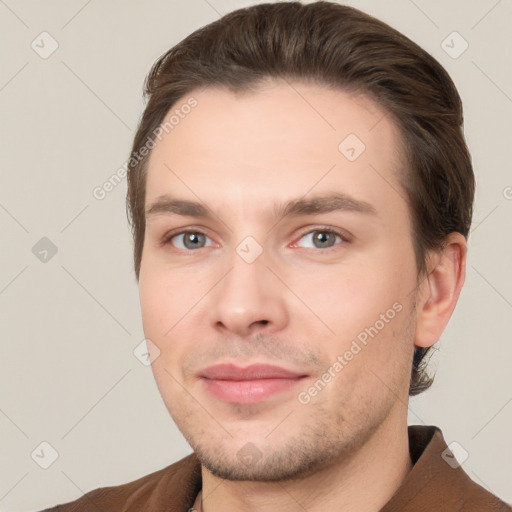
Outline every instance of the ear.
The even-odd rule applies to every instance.
[[[452,314],[458,299],[460,292],[465,280],[467,245],[466,239],[459,233],[451,233],[445,240],[443,249],[430,255],[427,266],[427,274],[420,286],[417,305],[417,325],[415,337],[415,347],[430,347],[438,341]]]

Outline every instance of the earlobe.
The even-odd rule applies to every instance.
[[[415,339],[415,347],[430,347],[438,341],[452,314],[464,283],[465,277],[467,242],[463,235],[459,233],[452,233],[446,238],[443,250],[433,255],[430,260],[430,266],[427,276],[421,284],[418,296],[417,313],[417,325]]]

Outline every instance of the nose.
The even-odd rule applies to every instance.
[[[230,269],[212,291],[210,307],[210,321],[215,329],[225,334],[230,333],[242,337],[246,337],[259,331],[263,331],[270,334],[283,329],[289,319],[285,305],[286,298],[285,294],[286,289],[275,274],[275,270],[271,271],[267,266],[268,260],[264,252],[251,262],[247,261],[235,251],[231,260]]]

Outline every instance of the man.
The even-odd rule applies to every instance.
[[[129,176],[128,202],[135,242],[135,270],[139,285],[143,321],[154,375],[166,406],[195,453],[168,467],[124,485],[93,490],[74,502],[49,510],[162,511],[328,511],[504,511],[512,508],[469,479],[452,455],[438,427],[407,426],[407,398],[428,388],[432,381],[424,371],[425,355],[438,340],[452,314],[464,282],[467,246],[474,192],[474,177],[462,130],[462,108],[456,88],[442,67],[413,42],[383,23],[355,9],[326,2],[311,3],[285,2],[240,9],[195,32],[159,59],[147,77],[148,102],[134,140]]]

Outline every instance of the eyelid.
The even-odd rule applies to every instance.
[[[351,242],[353,237],[348,233],[344,230],[340,228],[336,228],[328,226],[316,226],[312,227],[309,227],[300,233],[295,242],[292,243],[292,247],[296,247],[298,242],[305,236],[311,233],[318,232],[323,232],[330,233],[336,235],[340,237],[343,243],[338,243],[333,246],[321,249],[309,248],[302,248],[305,249],[312,250],[316,252],[327,252],[331,250],[335,250],[338,246],[349,243]]]
[[[326,226],[310,226],[302,231],[291,245],[293,247],[297,247],[297,242],[301,240],[304,236],[314,232],[326,232],[331,233],[340,237],[343,244],[351,242],[353,237],[343,229]],[[176,230],[172,230],[163,235],[160,242],[162,246],[169,244],[172,239],[177,236],[189,233],[195,233],[202,234],[213,241],[212,237],[208,235],[203,227],[198,227],[191,226],[184,228],[177,228]],[[302,248],[315,251],[316,252],[327,252],[334,249],[341,244],[340,243],[333,246],[321,249],[309,248]],[[200,249],[186,251],[176,248],[177,251],[193,253]]]
[[[197,233],[202,234],[209,238],[213,241],[212,237],[208,235],[203,227],[198,227],[190,226],[185,228],[178,228],[165,233],[161,238],[160,243],[163,247],[164,246],[170,243],[171,239],[179,235],[190,233]],[[192,251],[186,251],[189,252],[194,252]]]
[[[315,226],[310,226],[304,229],[299,236],[299,238],[309,233],[317,231],[321,232],[326,231],[324,232],[329,232],[337,234],[342,238],[347,241],[352,240],[352,236],[345,230],[341,228],[332,227],[328,225],[319,225]]]

